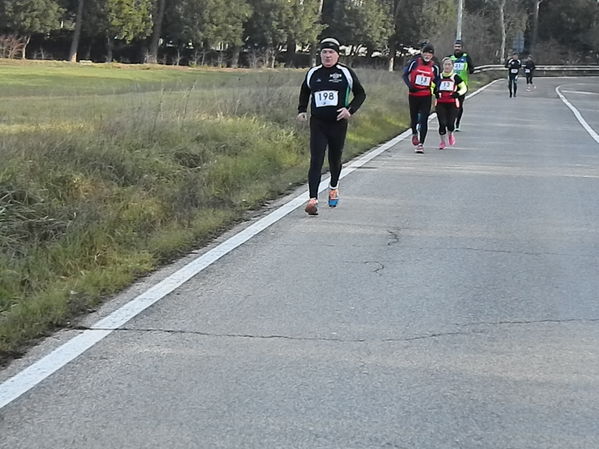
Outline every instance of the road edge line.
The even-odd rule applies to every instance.
[[[593,139],[599,144],[599,134],[589,125],[575,106],[561,93],[560,89],[562,85],[555,87],[555,90],[559,97],[562,101],[573,113],[576,118],[582,126]]]

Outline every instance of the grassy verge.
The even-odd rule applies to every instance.
[[[124,67],[70,66],[63,64],[13,64],[0,62],[0,159],[0,361],[18,355],[30,342],[95,306],[103,299],[168,260],[208,240],[243,217],[246,212],[305,180],[308,161],[307,128],[294,122],[297,97],[304,71],[230,72]],[[374,71],[358,71],[368,91],[368,101],[352,123],[345,156],[346,160],[405,129],[407,123],[405,91],[398,75]]]

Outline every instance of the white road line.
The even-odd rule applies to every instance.
[[[302,205],[306,200],[309,192],[305,191],[280,207],[183,267],[133,299],[77,336],[68,341],[47,355],[7,380],[0,385],[0,409],[12,402],[92,347],[114,331],[169,294],[221,258],[240,246]],[[343,178],[411,135],[410,129],[391,140],[369,151],[355,160],[343,171],[341,178]],[[319,193],[327,189],[329,177],[320,183]],[[472,97],[490,86],[494,81],[469,95],[468,98]]]
[[[561,86],[557,86],[555,90],[560,98],[564,103],[574,114],[577,119],[583,127],[594,140],[599,144],[599,135],[586,121],[580,113],[566,98],[561,92],[560,89]]]
[[[585,95],[599,95],[599,92],[591,92],[572,90],[563,90],[562,93],[569,93]]]

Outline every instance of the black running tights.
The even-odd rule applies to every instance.
[[[455,104],[456,103],[437,103],[436,109],[439,126],[439,135],[445,135],[447,131],[452,132],[455,130],[455,121],[459,111]]]
[[[424,144],[428,129],[428,119],[431,108],[431,96],[416,96],[410,95],[409,100],[412,134],[418,134],[417,126],[419,123],[419,130],[420,134],[419,141]]]
[[[321,181],[322,168],[324,163],[325,154],[328,146],[328,158],[331,177],[330,186],[337,187],[342,167],[342,154],[348,126],[348,121],[344,120],[331,122],[322,120],[315,117],[311,117],[310,122],[310,146],[311,156],[309,174],[308,172],[309,184],[310,198],[318,198],[318,188]]]
[[[508,87],[510,95],[516,95],[517,91],[517,77],[509,77],[508,82]]]

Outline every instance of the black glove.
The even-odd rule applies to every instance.
[[[440,93],[437,91],[435,91],[434,94],[435,98],[438,99],[440,98]]]
[[[414,87],[410,86],[409,88],[409,92],[412,93],[419,92],[417,91],[419,90]]]
[[[451,95],[452,98],[456,99],[460,97],[461,96],[457,93],[459,92],[453,92]]]

